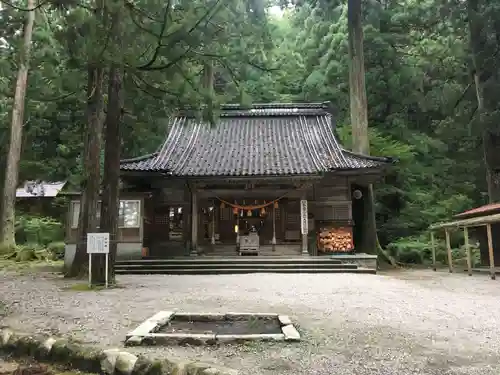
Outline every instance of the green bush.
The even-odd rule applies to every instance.
[[[404,238],[400,240],[392,243],[387,246],[387,249],[391,255],[398,261],[402,263],[413,264],[421,264],[425,260],[430,258],[429,254],[431,252],[429,244],[415,238]]]
[[[25,216],[20,216],[16,223],[16,242],[20,244],[38,244],[46,247],[49,243],[63,241],[64,236],[64,232],[62,223],[51,218],[47,217]]]
[[[388,245],[387,249],[391,255],[399,262],[407,264],[415,264],[430,263],[432,260],[432,245],[426,233],[425,235],[418,237],[403,238]],[[444,240],[436,236],[435,242],[436,250],[436,263],[446,264],[449,262]],[[455,265],[466,265],[466,248],[463,243],[460,247],[452,248],[452,260]],[[480,249],[470,243],[472,267],[480,263]],[[457,238],[457,241],[452,241],[452,245],[462,242],[463,238]]]
[[[36,260],[45,261],[53,260],[53,257],[51,253],[43,247],[38,244],[29,243],[31,244],[20,245],[16,246],[16,249],[8,255],[7,254],[6,259],[11,259],[17,262],[24,262]]]
[[[415,249],[404,249],[399,252],[397,258],[399,262],[407,264],[422,264],[423,262],[423,254],[417,250]]]
[[[54,259],[61,259],[64,257],[65,247],[65,243],[61,241],[57,241],[59,242],[52,242],[48,244],[47,249],[53,256]]]

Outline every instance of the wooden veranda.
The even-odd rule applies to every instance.
[[[454,230],[464,230],[464,239],[466,250],[467,267],[468,275],[472,275],[472,270],[471,251],[469,241],[469,228],[486,227],[489,262],[489,272],[491,279],[496,279],[496,271],[494,259],[494,252],[492,232],[492,225],[495,224],[500,223],[500,213],[482,216],[433,224],[430,226],[432,253],[433,270],[436,271],[436,246],[434,233],[435,231],[444,229],[445,233],[445,238],[449,271],[451,274],[453,271],[453,266],[452,253],[450,241],[450,232]]]

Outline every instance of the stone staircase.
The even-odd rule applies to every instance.
[[[340,260],[327,257],[273,257],[269,256],[219,257],[201,256],[199,257],[192,257],[165,259],[122,260],[116,262],[115,270],[116,274],[174,274],[183,275],[190,274],[194,275],[199,274],[237,274],[260,273],[353,273],[376,274],[376,269],[359,267],[355,264],[344,263]]]

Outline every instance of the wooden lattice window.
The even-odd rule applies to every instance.
[[[352,218],[351,211],[351,204],[348,202],[347,202],[340,204],[336,204],[333,208],[333,219],[336,220],[342,221],[346,220],[350,220]]]
[[[280,209],[279,207],[274,209],[275,211],[275,216],[276,220],[281,220],[281,208]]]
[[[157,224],[163,225],[167,225],[169,221],[169,215],[167,214],[156,214],[154,218],[154,223]]]
[[[295,224],[300,222],[300,214],[287,212],[286,215],[286,220],[288,224]]]

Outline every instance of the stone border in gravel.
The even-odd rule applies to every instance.
[[[0,334],[0,353],[17,357],[31,357],[38,361],[62,365],[88,373],[115,375],[237,375],[238,371],[195,362],[173,362],[166,359],[156,360],[151,360],[145,357],[135,355],[117,348],[102,350],[74,343],[64,339],[29,336],[16,333],[8,329],[1,329]]]
[[[125,344],[127,346],[152,345],[181,345],[185,344],[194,345],[214,345],[218,343],[253,341],[300,341],[301,337],[288,316],[276,314],[262,313],[228,313],[224,314],[216,313],[183,313],[168,311],[161,311],[147,319],[132,331],[127,334]],[[278,334],[204,334],[182,333],[157,333],[161,328],[169,323],[175,316],[186,318],[195,321],[203,321],[238,320],[247,319],[251,317],[278,320],[282,333]]]

